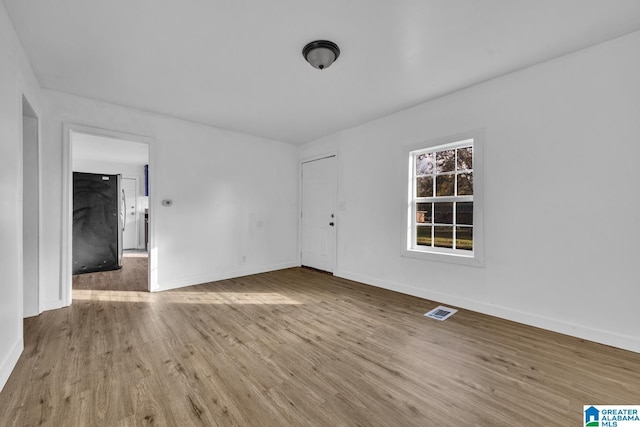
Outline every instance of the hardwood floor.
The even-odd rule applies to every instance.
[[[95,290],[145,291],[148,290],[148,254],[143,252],[134,251],[125,253],[122,259],[123,265],[121,269],[117,270],[81,274],[72,276],[72,289]]]
[[[25,319],[25,350],[0,397],[0,426],[131,426],[135,425],[198,426],[559,426],[582,425],[583,404],[640,404],[640,354],[629,352],[463,310],[443,323],[422,316],[437,303],[363,285],[301,267],[159,293],[85,290],[75,290],[73,306]]]

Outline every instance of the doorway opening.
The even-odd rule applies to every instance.
[[[39,144],[39,118],[29,102],[23,95],[22,100],[23,119],[22,150],[22,175],[23,207],[22,211],[23,231],[23,251],[22,255],[23,261],[23,317],[37,316],[40,312],[40,300],[39,269],[40,257],[39,251],[40,227],[40,201]]]
[[[82,126],[66,125],[65,130],[68,135],[67,154],[68,166],[66,170],[69,181],[67,186],[69,199],[67,204],[68,212],[66,224],[67,250],[62,252],[69,257],[64,261],[66,279],[66,303],[71,304],[72,292],[87,290],[133,291],[150,291],[153,287],[151,250],[152,234],[149,225],[150,212],[149,173],[151,161],[152,142],[150,138]]]

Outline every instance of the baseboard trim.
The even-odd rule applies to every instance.
[[[246,276],[250,275],[263,273],[295,267],[300,267],[300,262],[298,261],[262,266],[257,266],[207,275],[191,277],[159,284],[157,288],[152,290],[152,292],[157,292],[186,287],[211,282]]]
[[[23,352],[24,346],[23,338],[21,337],[15,342],[14,346],[8,355],[2,363],[0,367],[0,392],[1,392],[9,378],[18,361],[20,356]]]
[[[51,300],[49,301],[42,301],[40,304],[40,313],[44,312],[45,311],[53,310],[61,308],[65,306],[62,301],[63,300]]]
[[[436,302],[451,305],[480,313],[555,332],[635,352],[640,354],[640,339],[636,337],[600,330],[564,322],[553,319],[511,309],[504,307],[481,303],[473,300],[439,292],[435,292],[398,283],[379,279],[359,274],[342,271],[335,271],[335,276],[377,287],[386,289],[430,300]]]

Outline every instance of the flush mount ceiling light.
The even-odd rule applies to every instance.
[[[308,43],[302,50],[303,57],[315,68],[321,70],[329,67],[340,55],[340,49],[336,44],[330,41],[322,40],[318,40]]]

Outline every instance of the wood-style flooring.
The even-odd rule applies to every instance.
[[[629,352],[463,310],[442,323],[422,316],[437,303],[352,282],[301,267],[158,293],[75,289],[72,306],[25,320],[25,350],[0,396],[0,426],[394,426],[583,426],[583,404],[640,404],[640,354]]]
[[[148,290],[148,254],[140,252],[125,252],[122,261],[123,265],[121,269],[109,271],[80,274],[72,276],[72,285],[73,289],[92,290],[109,290],[132,291],[144,291]]]

